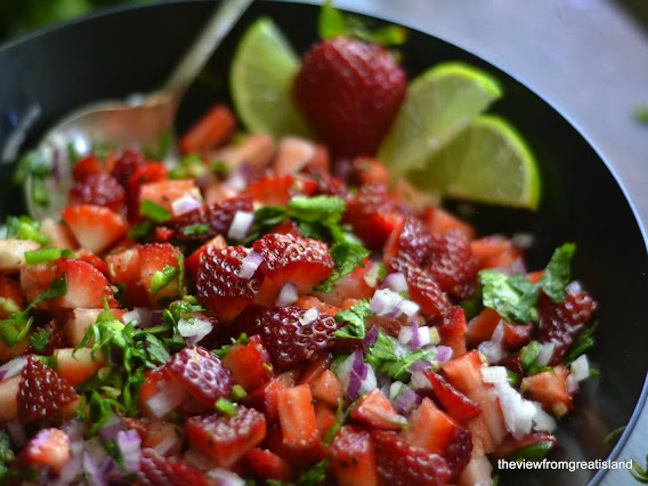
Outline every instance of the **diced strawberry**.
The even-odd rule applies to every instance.
[[[41,221],[40,231],[42,235],[50,241],[50,245],[57,248],[75,250],[79,247],[72,233],[68,227],[61,223],[51,218],[46,218]]]
[[[247,452],[262,442],[266,434],[266,424],[265,417],[258,411],[238,405],[234,416],[211,415],[189,417],[185,423],[190,445],[224,467],[229,467],[243,457]]]
[[[164,456],[173,456],[181,453],[183,448],[185,437],[184,429],[181,425],[162,421],[153,421],[145,427],[145,431],[142,443],[142,447],[155,449]]]
[[[443,290],[458,299],[463,300],[471,298],[476,290],[477,282],[478,262],[472,253],[469,240],[462,232],[456,229],[452,229],[435,238],[428,270]]]
[[[277,421],[279,417],[278,413],[279,402],[279,398],[283,390],[287,389],[295,385],[295,379],[293,371],[289,371],[279,375],[263,386],[259,388],[247,397],[247,403],[263,412],[268,422],[273,423]]]
[[[481,416],[484,420],[488,429],[493,446],[499,445],[505,438],[509,434],[505,426],[504,419],[499,400],[495,394],[492,385],[485,385],[467,392],[467,397],[478,404],[481,411]]]
[[[494,310],[487,307],[478,315],[469,322],[467,330],[466,338],[468,346],[475,347],[482,342],[490,340],[491,337],[496,327],[503,318]]]
[[[19,283],[15,280],[0,275],[0,319],[6,319],[10,315],[23,309],[23,294]]]
[[[317,293],[318,297],[323,301],[334,306],[341,307],[345,299],[349,298],[362,299],[370,299],[376,289],[377,279],[377,275],[371,275],[377,273],[373,263],[367,258],[354,270],[350,273],[335,281],[335,289],[328,293]]]
[[[523,379],[519,389],[533,399],[540,402],[545,410],[552,413],[557,417],[561,417],[573,408],[572,396],[567,392],[567,380],[568,373],[564,365],[553,367],[553,370],[541,372]]]
[[[312,359],[316,355],[329,349],[333,344],[336,338],[332,334],[340,327],[333,317],[320,315],[312,321],[304,324],[300,322],[306,311],[296,306],[283,307],[264,310],[258,315],[257,322],[261,323],[263,340],[276,366],[281,369]]]
[[[452,356],[457,357],[464,355],[467,351],[465,336],[461,335],[441,335],[441,345],[449,347],[452,349]]]
[[[504,336],[502,342],[503,347],[510,350],[519,348],[529,343],[531,335],[534,330],[534,324],[515,324],[508,322],[504,322]]]
[[[170,373],[192,396],[207,407],[213,407],[218,398],[229,397],[233,384],[232,373],[216,355],[199,346],[191,346],[175,354],[167,364]]]
[[[188,195],[201,201],[202,197],[193,179],[187,180],[168,180],[145,183],[141,185],[139,194],[140,204],[144,201],[148,200],[164,208],[172,214],[173,214],[172,206],[175,201]]]
[[[395,61],[390,52],[376,44],[371,44],[341,36],[318,43],[309,50],[303,58],[301,66],[294,83],[294,97],[297,105],[316,132],[337,156],[348,157],[373,154],[394,118],[405,94],[407,80],[403,70]]]
[[[108,275],[111,283],[125,285],[124,296],[128,305],[132,307],[139,306],[145,306],[149,304],[148,293],[148,288],[144,288],[140,283],[141,272],[140,271],[140,257],[139,246],[134,246],[129,248],[123,249],[110,254],[106,258],[106,262],[108,266]]]
[[[167,297],[171,298],[177,296],[181,291],[182,285],[176,277],[171,282],[161,289],[154,293],[150,291],[154,276],[157,272],[161,272],[167,266],[178,268],[182,259],[182,253],[178,248],[167,243],[155,243],[140,246],[138,262],[140,277],[137,283],[148,292],[150,301],[152,305],[160,299]]]
[[[246,188],[245,194],[263,205],[276,206],[283,206],[287,205],[291,198],[296,195],[311,195],[316,191],[318,186],[316,182],[300,176],[288,175],[276,175],[264,177]]]
[[[290,464],[280,456],[268,450],[259,448],[255,448],[248,451],[245,455],[245,463],[258,479],[265,480],[272,479],[282,481],[291,481],[294,477],[294,472]]]
[[[128,430],[136,431],[142,441],[146,435],[147,425],[143,420],[137,418],[120,416],[119,418],[124,427]]]
[[[339,486],[379,486],[379,480],[372,438],[370,433],[365,431],[354,431],[345,426],[336,437],[330,448],[331,465]]]
[[[449,443],[453,435],[455,428],[459,428],[458,424],[438,408],[434,404],[429,398],[425,398],[419,407],[414,410],[410,415],[409,420],[409,427],[401,433],[405,441],[413,445],[427,450],[430,452],[442,455]]]
[[[530,272],[532,273],[527,273],[526,277],[531,283],[536,284],[538,283],[544,272],[543,270],[539,270],[541,271]]]
[[[131,177],[136,170],[141,167],[146,165],[146,161],[142,153],[134,149],[126,149],[115,163],[111,170],[111,174],[123,187],[127,188]]]
[[[433,372],[427,372],[426,375],[432,386],[436,398],[441,404],[449,415],[456,420],[463,421],[473,418],[480,414],[480,408],[475,402],[469,399],[463,394],[457,390],[450,384],[445,381],[441,376]]]
[[[144,373],[144,382],[140,388],[139,393],[139,406],[145,416],[159,419],[167,413],[158,413],[157,409],[149,404],[149,401],[162,391],[169,392],[174,392],[181,400],[185,400],[187,396],[184,386],[174,379],[169,370],[168,366],[162,366]]]
[[[232,372],[235,382],[242,386],[246,391],[251,392],[271,380],[274,374],[270,360],[270,356],[263,343],[259,335],[250,337],[248,344],[238,343],[228,350],[227,354],[223,360],[225,364]]]
[[[237,316],[250,304],[261,287],[262,276],[259,268],[250,279],[244,279],[239,276],[243,261],[249,255],[250,249],[239,246],[218,250],[213,247],[208,247],[202,252],[195,277],[195,283],[198,300],[221,321],[227,322],[231,321]]]
[[[399,430],[407,423],[403,416],[397,414],[388,398],[378,389],[374,389],[370,394],[364,396],[351,412],[351,418],[376,429],[389,430]]]
[[[124,218],[105,207],[87,204],[65,208],[62,212],[62,218],[71,230],[75,237],[82,247],[96,254],[100,254],[121,239],[127,233],[128,225]]]
[[[308,295],[300,295],[297,301],[294,302],[294,305],[303,309],[306,310],[316,307],[320,313],[326,315],[333,317],[341,310],[340,307],[326,303],[321,300],[317,297]],[[324,296],[317,294],[321,297]]]
[[[373,434],[376,462],[381,485],[402,486],[424,485],[429,486],[443,485],[447,484],[451,476],[451,472],[445,460],[440,456],[424,449],[410,444],[400,438],[391,432],[381,431]]]
[[[340,380],[331,370],[326,369],[314,383],[312,387],[313,396],[319,401],[323,402],[333,407],[337,406],[338,400],[344,397],[344,389]]]
[[[336,420],[336,411],[328,405],[323,402],[318,401],[315,405],[315,410],[317,427],[319,432],[320,436],[324,439],[329,431],[334,425]]]
[[[97,373],[106,363],[106,359],[100,351],[93,351],[89,348],[83,348],[76,350],[73,348],[64,348],[62,349],[57,349],[54,355],[56,358],[56,372],[71,385],[75,387],[79,385]]]
[[[245,164],[252,169],[261,170],[265,171],[265,167],[271,160],[274,155],[275,147],[274,138],[268,134],[249,134],[242,141],[235,144],[231,144],[217,151],[215,155],[216,159],[223,162],[228,167],[233,169],[238,168]]]
[[[255,251],[263,256],[264,260],[260,268],[265,275],[270,278],[280,287],[289,281],[296,285],[301,293],[309,293],[313,287],[328,277],[334,268],[334,263],[329,253],[328,247],[321,241],[312,239],[298,238],[288,235],[269,234],[254,242],[253,247]]]
[[[207,486],[207,481],[203,472],[183,461],[164,458],[152,449],[143,449],[140,460],[140,470],[138,476],[138,484],[144,486],[158,486],[162,485],[171,486]]]
[[[505,457],[514,452],[526,447],[540,444],[544,444],[551,448],[557,445],[557,441],[556,437],[548,432],[538,431],[539,432],[534,432],[526,436],[520,440],[510,437],[496,449],[493,455],[497,459]]]
[[[475,230],[470,225],[444,210],[438,207],[427,207],[425,213],[425,221],[431,233],[435,235],[441,235],[449,230],[456,229],[462,232],[468,239],[472,240],[475,236]]]
[[[301,385],[283,390],[279,393],[278,409],[284,445],[294,452],[317,452],[321,447],[321,440],[318,429],[312,395],[308,385]]]
[[[55,275],[58,279],[65,275],[67,282],[67,293],[63,296],[52,301],[52,304],[65,309],[86,308],[98,308],[102,307],[105,299],[111,307],[116,304],[108,281],[104,275],[91,265],[81,260],[61,258],[55,262]]]
[[[128,194],[128,221],[135,222],[140,220],[140,208],[141,204],[140,195],[140,189],[143,184],[163,181],[167,179],[168,173],[163,163],[147,163],[137,167],[133,172],[128,182],[127,192]]]
[[[106,173],[106,166],[93,154],[91,154],[77,161],[72,169],[72,176],[75,181],[80,182],[90,176],[94,176]]]
[[[392,232],[400,222],[401,217],[389,195],[387,188],[383,185],[377,184],[370,184],[361,187],[348,201],[345,216],[345,221],[351,224],[356,235],[361,238],[370,249],[374,249],[382,247]]]
[[[482,381],[481,370],[482,362],[477,351],[473,350],[465,354],[450,361],[442,366],[443,370],[448,378],[448,380],[456,389],[465,394],[482,385]]]
[[[357,157],[352,161],[353,175],[354,182],[356,182],[360,185],[374,184],[374,183],[386,185],[389,183],[389,173],[386,167],[379,161],[370,157],[364,157]]]
[[[70,346],[75,347],[80,344],[88,329],[91,325],[95,323],[97,318],[104,309],[73,309],[71,313],[68,317],[63,327],[63,333],[66,343]]]
[[[236,119],[234,115],[228,107],[224,105],[215,105],[195,123],[193,124],[180,140],[179,145],[180,150],[184,154],[195,152],[203,152],[217,147],[226,142],[236,129]]]
[[[33,357],[29,357],[26,365],[21,372],[21,379],[17,396],[19,420],[23,423],[30,423],[54,416],[64,406],[76,400],[77,395],[70,383],[60,377],[51,369]]]
[[[429,317],[439,317],[444,315],[450,307],[450,303],[437,283],[431,276],[412,261],[411,257],[405,254],[401,254],[390,262],[390,267],[404,274],[407,282],[410,298],[420,306],[423,314]]]
[[[225,248],[228,246],[223,236],[222,235],[218,235],[208,241],[191,254],[190,256],[185,259],[185,267],[188,275],[193,279],[195,279],[200,263],[201,256],[208,247],[213,247],[214,250],[220,250]]]
[[[102,173],[95,175],[90,175],[75,183],[69,192],[68,201],[68,206],[92,205],[105,207],[115,212],[119,213],[123,208],[126,203],[126,193],[124,189],[115,178],[106,173]]]
[[[271,232],[272,233],[287,235],[291,235],[295,237],[303,237],[298,227],[293,221],[286,219],[273,228]]]
[[[455,428],[453,434],[443,455],[451,471],[452,475],[449,482],[453,483],[458,480],[470,460],[473,447],[471,431],[463,428]]]
[[[514,246],[510,239],[498,235],[490,236],[476,240],[471,242],[471,249],[473,254],[479,262],[480,268],[506,268],[510,266],[517,260],[522,258],[522,252]]]
[[[300,373],[299,376],[298,384],[308,384],[312,390],[314,384],[326,370],[330,369],[330,367],[333,361],[333,357],[332,353],[321,354],[321,356],[313,361],[304,364]]]
[[[316,147],[312,142],[292,136],[285,136],[279,142],[275,159],[273,164],[276,174],[281,175],[296,175],[308,164],[316,157]]]
[[[76,254],[76,258],[80,260],[84,261],[90,264],[102,273],[107,276],[108,274],[108,266],[106,262],[99,257],[93,253],[84,249],[80,249]]]
[[[232,198],[202,206],[186,213],[173,218],[167,223],[167,227],[174,230],[175,238],[181,241],[205,241],[218,235],[226,235],[235,216],[238,211],[251,212],[253,211],[252,199],[248,196],[237,196]],[[196,225],[206,225],[207,231],[196,234],[186,229]]]
[[[27,444],[21,453],[18,459],[19,463],[36,468],[43,467],[50,467],[59,474],[63,466],[70,460],[70,438],[64,431],[55,428],[41,429]]]
[[[439,331],[442,337],[453,336],[465,336],[467,329],[465,311],[459,306],[452,306],[445,314],[439,325]],[[454,355],[458,357],[458,354]]]
[[[22,380],[20,375],[19,375],[0,381],[0,422],[5,422],[10,420],[14,420],[18,418],[18,396]]]
[[[418,266],[424,267],[428,265],[434,244],[434,239],[425,225],[420,219],[413,216],[408,216],[404,219],[397,243],[398,249],[397,254],[407,254]]]
[[[482,413],[476,417],[466,422],[465,425],[466,429],[471,433],[473,448],[473,457],[491,453],[495,450],[496,445],[491,434],[486,420]]]
[[[175,233],[173,230],[167,227],[157,226],[154,231],[154,236],[153,238],[155,242],[164,243],[170,241],[174,237]]]

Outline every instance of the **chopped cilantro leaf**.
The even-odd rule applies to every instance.
[[[215,406],[216,410],[221,412],[230,417],[236,416],[237,412],[237,408],[236,404],[224,398],[219,398],[216,402]]]
[[[377,335],[376,340],[369,348],[367,353],[366,360],[375,370],[379,370],[385,362],[392,362],[398,360],[398,356],[396,353],[396,348],[393,340],[382,332],[380,330]]]
[[[200,236],[205,234],[210,231],[210,226],[207,224],[196,224],[187,226],[182,229],[182,233],[186,236]]]
[[[362,300],[353,306],[345,310],[339,312],[335,315],[335,319],[340,323],[348,322],[348,324],[334,333],[335,336],[343,338],[360,339],[364,339],[365,335],[365,319],[375,314],[369,309],[369,302],[365,300]]]
[[[539,320],[535,306],[538,298],[538,288],[523,275],[519,274],[509,275],[491,270],[482,270],[479,274],[479,280],[482,287],[483,306],[489,307],[497,311],[501,316],[510,321],[517,321],[526,322]]]
[[[13,181],[15,185],[23,185],[29,176],[33,176],[36,178],[40,178],[47,177],[51,172],[51,164],[45,157],[41,151],[33,150],[24,154],[18,161],[14,174]]]
[[[335,263],[335,268],[329,277],[316,288],[317,291],[324,292],[332,292],[335,288],[334,282],[354,271],[359,266],[365,267],[363,260],[370,255],[370,251],[358,244],[347,242],[335,242],[331,247],[330,254]]]
[[[431,361],[436,357],[435,353],[427,349],[420,349],[399,357],[397,361],[385,363],[380,371],[385,373],[395,380],[402,381],[406,381],[410,376],[409,368],[415,363],[426,360]]]
[[[163,223],[167,221],[171,218],[170,212],[163,207],[159,205],[148,199],[145,199],[141,202],[140,215],[147,218],[156,223]]]
[[[35,333],[30,336],[29,341],[31,345],[37,352],[42,353],[45,351],[51,335],[51,331],[43,329]]]
[[[329,446],[333,441],[335,437],[339,431],[346,422],[350,414],[357,404],[361,399],[359,399],[351,404],[345,409],[344,406],[344,398],[339,398],[336,412],[334,422],[327,432],[325,436],[323,441],[325,446]]]
[[[573,243],[566,243],[555,250],[539,281],[539,286],[553,301],[558,303],[564,301],[567,296],[566,287],[570,281],[570,264],[577,246]]]
[[[145,220],[132,226],[128,232],[128,237],[135,240],[145,240],[149,238],[153,232],[155,228],[155,226],[153,222],[149,220]]]
[[[532,341],[522,349],[520,353],[520,358],[521,364],[524,370],[528,370],[534,364],[542,346],[538,341]]]
[[[144,342],[145,348],[151,361],[159,364],[163,364],[167,362],[170,358],[170,354],[168,350],[164,345],[157,337],[150,333],[145,334]]]
[[[346,201],[340,197],[319,195],[314,197],[296,196],[292,197],[288,204],[288,210],[290,215],[300,220],[313,223],[330,224],[335,224],[339,222],[346,206]]]
[[[30,217],[26,216],[15,217],[13,216],[9,216],[6,221],[7,231],[7,238],[13,238],[23,240],[31,240],[43,245],[50,243],[48,239],[43,236],[40,232],[40,222],[32,220]]]
[[[180,269],[177,267],[169,265],[165,265],[165,266],[162,270],[155,272],[152,278],[151,283],[149,290],[150,292],[155,294],[170,284],[180,273]]]
[[[586,327],[577,337],[565,355],[562,361],[566,364],[569,364],[594,347],[595,343],[594,335],[598,324],[594,323]]]
[[[603,443],[606,446],[611,446],[615,444],[621,436],[627,427],[624,425],[613,430],[604,438]]]

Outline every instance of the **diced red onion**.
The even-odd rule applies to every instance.
[[[181,385],[174,382],[167,382],[164,388],[147,400],[146,405],[153,416],[159,419],[163,417],[180,405],[188,396],[188,394]]]
[[[378,315],[388,315],[393,311],[401,312],[396,306],[403,300],[403,297],[396,293],[388,289],[378,289],[373,296],[370,305],[370,310]]]
[[[190,212],[202,206],[202,202],[196,197],[190,194],[186,194],[174,201],[171,206],[172,212],[174,216],[179,216],[186,213]]]
[[[482,378],[485,383],[504,383],[508,381],[508,376],[507,369],[502,366],[482,366],[481,369]]]
[[[347,393],[352,400],[357,399],[360,395],[359,393],[362,382],[367,376],[367,367],[363,359],[363,353],[359,350],[354,353],[351,371],[349,379],[349,383],[347,389]]]
[[[27,437],[25,429],[23,425],[17,420],[8,420],[5,425],[8,433],[14,446],[19,447],[23,446],[27,441]]]
[[[238,276],[243,279],[248,280],[252,278],[259,267],[263,262],[263,256],[252,249],[247,255],[242,262],[241,267],[238,272]]]
[[[150,308],[144,307],[135,307],[130,311],[125,313],[122,317],[122,321],[125,325],[135,320],[141,327],[147,327],[151,325],[152,318],[153,312]]]
[[[141,454],[141,439],[137,431],[132,430],[118,432],[116,438],[117,444],[123,458],[127,473],[134,473],[139,471],[139,467]]]
[[[581,282],[576,280],[574,281],[573,281],[567,285],[566,290],[569,292],[579,292],[583,291],[583,287]]]
[[[509,265],[505,267],[501,268],[501,272],[508,275],[523,274],[524,276],[527,272],[526,266],[522,258],[515,258]]]
[[[182,457],[188,463],[201,470],[202,471],[206,471],[217,467],[217,464],[210,458],[198,450],[193,448],[189,448]]]
[[[436,361],[440,364],[444,364],[450,361],[452,357],[453,353],[452,347],[441,345],[437,347]]]
[[[428,361],[424,360],[412,364],[408,369],[411,372],[420,372],[428,370],[432,368],[433,368],[433,364]]]
[[[225,183],[227,187],[238,193],[244,190],[247,186],[247,182],[244,176],[240,171],[236,171],[229,177]]]
[[[319,317],[319,311],[316,307],[312,307],[302,314],[299,319],[301,325],[304,326],[308,325],[316,321]]]
[[[522,398],[518,391],[512,388],[508,382],[494,384],[494,389],[502,411],[506,428],[517,440],[520,440],[531,432],[532,420],[536,413],[536,409],[531,401]]]
[[[528,249],[534,244],[535,240],[535,236],[530,233],[524,233],[516,233],[512,236],[511,241],[515,247],[522,249]]]
[[[60,428],[70,437],[71,441],[79,440],[83,440],[83,425],[77,416],[76,417],[62,424]]]
[[[407,316],[410,317],[417,313],[420,309],[419,305],[411,300],[403,299],[397,304],[396,308],[401,312]]]
[[[490,341],[485,341],[479,344],[478,349],[484,356],[489,364],[500,361],[504,355],[504,351],[501,344],[504,336],[504,326],[501,320],[494,331]]]
[[[413,350],[418,350],[421,346],[419,331],[418,322],[415,318],[413,321],[412,319],[411,330],[412,334],[411,341],[411,346]]]
[[[162,315],[163,315],[163,311],[157,310],[151,312],[150,321],[150,325],[153,327],[158,326],[163,324],[163,320]]]
[[[389,396],[397,412],[406,414],[414,407],[419,397],[413,390],[406,385],[400,382],[394,382],[391,387]]]
[[[292,304],[298,300],[298,287],[294,283],[290,282],[286,282],[281,289],[278,295],[276,303],[276,307],[284,307]]]
[[[412,389],[417,390],[427,390],[432,389],[431,383],[423,371],[414,371],[411,373],[411,377],[409,385]]]
[[[80,475],[82,468],[82,463],[83,459],[81,455],[77,455],[70,458],[64,465],[56,481],[55,480],[52,484],[56,486],[62,486],[72,484],[74,484],[74,480]]]
[[[579,390],[579,383],[575,376],[573,374],[569,374],[566,379],[566,391],[571,395],[575,395]]]
[[[378,334],[378,330],[377,326],[374,325],[369,331],[366,335],[363,341],[363,347],[367,348],[368,347],[375,343]]]
[[[243,240],[248,234],[254,221],[254,213],[245,211],[238,210],[235,214],[229,229],[228,232],[228,238],[235,240]]]
[[[20,374],[22,370],[25,366],[27,364],[28,356],[19,356],[6,363],[0,367],[0,381],[2,381],[11,378]]]
[[[337,369],[337,373],[343,385],[347,395],[350,399],[354,400],[363,395],[364,395],[377,388],[377,382],[375,374],[372,367],[364,363],[362,351],[358,350],[346,358]]]
[[[540,403],[534,401],[532,403],[535,409],[535,413],[532,420],[534,424],[534,430],[541,431],[552,432],[557,428],[557,423],[555,419],[544,411]]]
[[[556,346],[554,342],[550,342],[546,343],[543,343],[537,355],[536,360],[536,364],[543,366],[547,365],[550,361],[554,353],[555,347]]]
[[[382,285],[386,287],[395,292],[407,291],[408,287],[406,279],[403,273],[398,272],[396,273],[391,273],[382,281]]]
[[[586,379],[590,376],[590,372],[589,363],[586,355],[583,354],[571,363],[570,368],[571,373],[578,382],[582,381]]]
[[[210,321],[194,317],[195,318],[183,318],[179,320],[177,326],[179,334],[182,336],[189,345],[194,345],[210,333],[213,329],[213,325]]]
[[[177,444],[179,440],[177,436],[173,435],[166,438],[154,446],[153,448],[156,452],[162,456],[164,456]]]
[[[246,483],[243,479],[233,472],[225,469],[220,468],[216,468],[211,470],[207,472],[207,476],[208,480],[214,481],[218,486],[245,486]]]
[[[83,469],[87,481],[90,486],[106,486],[107,484],[102,475],[95,461],[89,453],[85,452],[83,455],[82,464]]]
[[[100,430],[99,435],[102,440],[112,440],[116,439],[118,433],[125,429],[123,422],[114,415],[112,415]]]
[[[405,345],[410,343],[412,341],[413,335],[413,331],[412,326],[402,326],[399,332],[398,336],[398,340],[400,343]]]

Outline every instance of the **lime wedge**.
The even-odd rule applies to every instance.
[[[423,167],[428,159],[463,129],[479,114],[486,110],[494,101],[502,96],[502,90],[494,78],[474,67],[456,62],[438,64],[413,80],[409,85],[407,97],[400,110],[394,123],[378,151],[378,158],[389,167],[395,177],[402,175],[414,169]]]
[[[414,184],[427,190],[437,190],[447,196],[479,202],[523,208],[536,209],[540,198],[540,177],[538,167],[531,151],[525,142],[509,123],[499,117],[488,115],[480,115],[464,130],[426,162],[426,167],[412,172],[408,176]]]
[[[236,111],[246,128],[253,133],[269,133],[277,137],[289,134],[308,136],[308,129],[293,103],[291,93],[293,81],[299,66],[299,58],[272,20],[268,18],[259,18],[247,29],[235,53],[230,72],[230,89]]]

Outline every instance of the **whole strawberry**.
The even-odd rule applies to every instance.
[[[337,156],[350,157],[361,155],[373,155],[397,113],[405,94],[407,80],[404,72],[388,51],[380,46],[344,37],[338,37],[317,44],[306,53],[294,83],[294,95],[296,103],[316,132]]]

